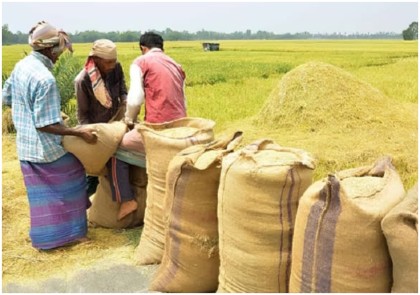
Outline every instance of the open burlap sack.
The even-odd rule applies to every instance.
[[[166,188],[166,175],[169,163],[176,154],[189,146],[211,142],[214,138],[213,130],[215,122],[210,120],[199,118],[184,118],[164,123],[142,123],[137,128],[142,136],[146,153],[146,166],[148,177],[146,210],[145,214],[144,227],[141,235],[139,244],[135,250],[134,257],[135,263],[142,265],[160,263],[163,255],[164,245],[165,241],[164,234],[164,200]]]
[[[223,158],[220,184],[218,194],[218,204],[220,267],[218,292],[251,293],[283,293],[288,291],[288,282],[290,273],[292,241],[295,216],[299,199],[305,190],[312,182],[312,177],[314,166],[314,161],[308,153],[299,149],[282,147],[269,140],[264,139],[255,142],[236,152],[230,154]]]
[[[290,292],[317,293],[355,293],[390,292],[392,281],[392,266],[385,239],[381,229],[381,222],[383,218],[405,195],[404,188],[399,176],[392,164],[390,158],[386,157],[377,161],[374,165],[345,170],[337,173],[314,183],[308,188],[300,200],[295,226],[295,234],[293,239],[292,266],[290,281]]]
[[[165,230],[165,248],[162,261],[150,285],[148,290],[163,292],[185,292],[189,293],[204,292],[216,292],[218,284],[219,262],[218,239],[217,206],[217,198],[222,160],[223,156],[233,151],[242,138],[242,132],[237,132],[234,136],[226,137],[204,145],[197,145],[185,149],[174,157],[169,165],[167,176],[165,204],[165,212],[167,219]]]
[[[99,183],[96,191],[92,198],[92,204],[88,211],[88,219],[94,226],[108,228],[118,229],[134,227],[143,224],[146,202],[146,187],[137,186],[133,186],[136,200],[138,204],[138,208],[123,219],[119,221],[117,219],[118,211],[119,213],[120,204],[116,202],[112,201],[112,194],[109,179],[105,176],[99,176]]]
[[[410,189],[404,199],[388,213],[382,221],[381,226],[386,238],[389,251],[391,256],[393,268],[393,278],[392,293],[418,293],[418,183],[412,188]]]
[[[98,139],[95,144],[89,144],[79,137],[67,135],[63,137],[62,143],[65,149],[76,156],[80,161],[89,175],[103,175],[106,169],[105,166],[107,162],[116,151],[127,129],[127,127],[125,123],[118,121],[119,122],[105,123],[89,124],[84,126],[93,127],[96,131]]]

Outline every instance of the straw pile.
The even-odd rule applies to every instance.
[[[246,133],[251,139],[259,137],[261,133],[285,145],[296,146],[308,150],[318,160],[315,178],[320,178],[329,173],[347,168],[360,166],[375,161],[379,156],[390,155],[405,184],[409,187],[417,180],[417,110],[410,104],[399,102],[395,98],[391,99],[369,84],[342,69],[329,64],[318,62],[310,62],[301,65],[284,75],[270,95],[260,111],[253,120],[251,124],[241,123]]]
[[[349,73],[339,68],[329,64],[318,62],[312,62],[301,65],[285,75],[271,95],[266,104],[261,111],[259,117],[259,122],[266,124],[272,123],[277,126],[292,127],[297,125],[304,126],[309,130],[314,131],[325,128],[338,129],[354,129],[363,121],[370,125],[380,125],[386,123],[387,119],[394,117],[394,111],[388,98],[377,89],[353,76]]]

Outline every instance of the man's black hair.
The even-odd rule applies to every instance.
[[[154,48],[161,48],[159,49],[163,50],[163,38],[159,35],[153,32],[147,32],[140,36],[139,44],[142,46],[149,48],[149,49]]]

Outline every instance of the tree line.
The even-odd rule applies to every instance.
[[[408,28],[401,33],[388,32],[368,33],[355,33],[349,34],[337,32],[329,34],[323,33],[310,33],[308,32],[277,34],[265,31],[258,31],[254,32],[247,30],[243,32],[237,31],[230,33],[225,33],[203,30],[192,33],[185,31],[176,31],[168,28],[163,31],[152,30],[162,36],[164,40],[169,41],[194,40],[281,40],[318,39],[393,39],[418,40],[418,26],[417,22],[412,22]],[[69,35],[73,43],[90,43],[102,38],[109,39],[115,42],[138,42],[141,31],[127,31],[121,32],[117,31],[105,32],[101,32],[93,30],[86,30],[88,31],[78,32]],[[15,44],[26,44],[28,39],[28,34],[19,31],[15,33],[11,32],[7,24],[2,26],[2,45]]]

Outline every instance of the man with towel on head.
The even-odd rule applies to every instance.
[[[88,204],[86,189],[85,169],[76,157],[70,153],[66,152],[61,144],[62,135],[70,135],[80,137],[89,143],[95,143],[97,139],[91,128],[83,127],[70,128],[63,125],[61,113],[61,99],[56,82],[51,70],[61,54],[67,49],[72,50],[71,44],[67,34],[44,21],[40,21],[29,32],[29,44],[34,50],[16,64],[10,76],[4,84],[2,93],[3,103],[12,107],[12,119],[17,132],[16,139],[17,151],[29,201],[30,215],[30,235],[33,247],[40,249],[50,249],[76,242],[82,242],[87,240],[87,220],[86,211]]]
[[[107,123],[112,120],[121,120],[125,111],[127,92],[123,70],[121,65],[117,60],[117,53],[116,46],[112,41],[105,39],[101,39],[94,42],[84,67],[75,79],[75,89],[77,101],[77,116],[79,124]],[[87,176],[88,188],[87,188],[89,196],[95,193],[98,182],[98,177],[92,176]]]

